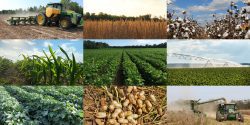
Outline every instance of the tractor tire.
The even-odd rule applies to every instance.
[[[62,29],[68,29],[72,27],[72,23],[70,18],[68,17],[64,17],[60,19],[59,24]]]
[[[41,26],[45,26],[47,23],[47,18],[45,14],[43,13],[39,13],[36,18],[37,24]]]

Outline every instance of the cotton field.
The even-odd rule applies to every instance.
[[[187,11],[183,10],[181,16],[179,13],[177,17],[175,11],[169,12],[167,14],[168,23],[167,30],[167,35],[169,39],[249,39],[250,37],[249,21],[250,7],[250,2],[245,4],[247,5],[247,6],[239,8],[234,2],[231,2],[229,8],[222,17],[218,14],[212,14],[212,21],[208,22],[204,25],[198,23],[195,19],[188,17]]]

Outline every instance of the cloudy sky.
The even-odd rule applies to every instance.
[[[166,17],[166,1],[164,0],[84,0],[84,12],[97,13],[102,12],[114,15],[115,15],[136,16],[148,14],[150,14],[154,17],[155,16],[160,17],[158,16],[165,17]]]
[[[236,62],[237,63],[250,63],[250,44],[249,40],[168,40],[167,44],[168,50],[167,48],[168,53],[175,53],[184,54],[202,57],[215,59],[219,59]],[[168,63],[190,63],[190,61],[188,60],[180,59],[172,57],[168,57]]]
[[[16,9],[22,8],[25,9],[29,7],[38,6],[43,5],[41,6],[46,6],[48,2],[49,3],[52,3],[50,2],[56,3],[54,2],[59,2],[62,0],[1,0],[0,9],[1,10]],[[83,5],[83,0],[70,0],[78,3],[81,5],[82,7]]]
[[[0,56],[7,58],[14,61],[21,60],[24,58],[20,55],[22,54],[31,56],[32,55],[44,56],[44,55],[42,50],[46,50],[44,51],[49,55],[48,45],[50,45],[56,53],[56,54],[65,58],[64,54],[61,52],[58,46],[62,47],[68,54],[71,58],[71,55],[73,52],[78,63],[79,62],[83,62],[83,45],[82,40],[70,40],[72,41],[66,40],[35,40],[31,41],[27,40],[0,40]]]
[[[170,104],[178,100],[192,100],[190,99],[196,100],[200,99],[204,101],[211,99],[214,99],[223,97],[227,99],[228,101],[233,100],[245,100],[250,99],[250,87],[242,86],[168,86],[167,88],[167,92],[168,104]]]
[[[205,22],[213,20],[213,19],[212,15],[215,14],[219,17],[223,16],[228,11],[226,10],[230,8],[230,2],[233,1],[237,4],[239,8],[246,5],[241,1],[243,0],[171,0],[173,4],[169,4],[167,7],[168,12],[173,12],[171,11],[175,10],[175,15],[177,16],[181,16],[183,19],[183,15],[180,13],[184,10],[186,10],[189,17],[192,17],[202,24],[205,24]]]
[[[102,42],[107,43],[111,46],[125,46],[140,45],[146,45],[146,44],[150,45],[164,43],[167,41],[165,40],[123,40],[125,39],[121,40],[96,40],[92,39],[92,41],[98,42]]]

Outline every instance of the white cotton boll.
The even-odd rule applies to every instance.
[[[221,36],[221,34],[216,35],[220,38]]]
[[[167,31],[168,32],[170,32],[170,28],[168,26]]]
[[[177,38],[176,35],[173,35],[173,38],[176,39]]]
[[[189,38],[189,36],[188,32],[185,32],[182,36],[185,38]]]
[[[223,38],[225,38],[229,36],[229,34],[227,30],[223,35]]]
[[[192,32],[195,33],[195,29],[193,29]]]
[[[240,24],[238,24],[235,28],[235,30],[240,30],[241,28]]]
[[[250,31],[249,29],[245,36],[245,39],[250,39]]]
[[[221,29],[218,27],[215,29],[218,31]]]

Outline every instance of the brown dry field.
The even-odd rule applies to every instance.
[[[163,39],[167,38],[167,33],[166,29],[167,25],[166,21],[144,21],[140,20],[132,21],[108,21],[104,20],[100,21],[92,21],[88,20],[84,22],[84,28],[83,37],[87,39]]]
[[[75,28],[67,30],[63,30],[58,27],[52,26],[53,27],[42,26],[32,25],[28,25],[10,26],[6,21],[7,19],[13,15],[0,15],[0,39],[78,39],[83,38],[82,33],[83,33],[83,29],[81,28]]]
[[[166,104],[166,87],[159,87],[153,86],[155,87],[138,87],[137,86],[138,90],[142,90],[144,91],[146,96],[150,94],[154,94],[156,98],[157,102],[157,105],[162,106],[163,112],[165,112],[163,116],[160,116],[156,114],[157,113],[153,111],[143,115],[143,116],[138,118],[138,121],[140,121],[140,125],[166,125],[166,109],[167,111]],[[97,123],[95,121],[95,113],[99,110],[101,106],[100,105],[101,97],[105,96],[106,98],[107,96],[105,90],[100,87],[92,86],[85,86],[84,89],[84,101],[83,105],[84,109],[84,125],[97,125]],[[119,86],[118,88],[120,89],[126,87],[124,86]]]
[[[217,119],[210,117],[206,117],[202,116],[194,115],[194,113],[186,111],[168,111],[167,114],[167,124],[165,125],[250,125],[250,115],[248,115],[242,112],[242,113],[244,117],[244,123],[236,121],[227,121],[219,122],[215,120]]]

